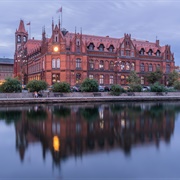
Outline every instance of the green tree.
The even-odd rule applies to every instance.
[[[179,79],[179,75],[177,71],[176,73],[175,69],[174,71],[169,73],[167,80],[168,80],[168,86],[173,86],[174,82],[178,80]]]
[[[98,82],[96,80],[87,78],[82,82],[81,87],[81,91],[86,92],[97,92],[98,90]]]
[[[151,84],[155,84],[153,83],[157,82],[161,81],[163,76],[163,72],[158,68],[156,71],[152,72],[147,75],[147,81]]]
[[[38,93],[38,91],[47,89],[47,85],[48,86],[46,82],[42,80],[33,80],[29,82],[28,83],[26,86],[26,88],[30,90],[30,92],[32,92],[37,91]]]
[[[52,91],[55,92],[70,92],[70,87],[69,83],[63,82],[57,82],[59,83],[55,83],[52,88]]]
[[[165,92],[166,90],[167,89],[163,86],[165,85],[163,85],[158,82],[157,82],[152,85],[151,86],[151,91],[154,92]]]
[[[115,84],[111,86],[111,93],[110,91],[111,95],[118,96],[123,92],[125,92],[123,88],[119,85],[117,84]]]
[[[174,89],[179,90],[180,90],[180,81],[176,80],[178,81],[175,81],[173,85]]]
[[[5,78],[5,82],[0,86],[0,91],[3,92],[9,93],[16,92],[21,92],[21,88],[22,90],[21,85],[21,84],[19,80],[15,78],[7,78],[6,80]]]
[[[136,92],[140,92],[142,88],[141,87],[140,83],[140,79],[135,71],[131,71],[129,77],[128,75],[127,82],[128,82],[130,87],[130,91]]]

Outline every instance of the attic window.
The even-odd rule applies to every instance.
[[[139,53],[142,55],[144,55],[144,49],[142,48]]]
[[[100,44],[99,49],[99,51],[104,51],[104,45],[102,44]]]
[[[148,51],[148,55],[151,56],[152,56],[152,50],[151,49]]]
[[[157,49],[156,56],[160,56],[160,51],[158,50]]]
[[[95,44],[91,43],[90,44],[88,47],[89,50],[94,50],[94,45]]]
[[[110,51],[108,52],[113,52],[114,50],[114,46],[112,45],[110,45],[108,50]]]

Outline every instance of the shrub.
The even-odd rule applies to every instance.
[[[97,92],[98,90],[98,82],[96,80],[87,78],[82,82],[80,89],[82,90],[80,91],[87,92]]]
[[[52,91],[55,92],[70,92],[70,85],[68,83],[64,82],[57,82],[59,83],[55,83],[52,87]]]
[[[37,91],[38,93],[38,91],[47,89],[47,85],[48,86],[46,82],[41,80],[33,80],[29,82],[26,86],[27,90],[28,88],[30,92],[32,92]]]
[[[154,92],[165,92],[166,90],[167,89],[163,86],[165,85],[163,85],[158,82],[154,83],[154,84],[149,87],[151,87],[151,91]]]
[[[129,91],[134,92],[141,92],[142,88],[140,84],[130,84],[130,88]]]
[[[119,85],[112,85],[111,88],[111,95],[118,96],[123,92],[124,92],[124,89]]]
[[[19,80],[15,78],[7,78],[4,83],[0,86],[0,91],[3,92],[8,93],[17,92],[21,92],[21,88],[22,90],[21,85],[21,84]]]
[[[175,81],[173,85],[174,89],[179,90],[180,90],[180,81],[176,80],[178,81]]]

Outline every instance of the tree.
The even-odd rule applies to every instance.
[[[120,85],[116,84],[115,84],[111,86],[111,93],[110,91],[111,95],[118,96],[122,93],[124,92],[124,90]]]
[[[87,78],[82,82],[81,87],[81,91],[88,92],[97,92],[98,90],[98,82],[96,80]]]
[[[130,91],[136,92],[140,92],[142,88],[141,87],[140,83],[140,79],[135,71],[131,71],[129,77],[128,75],[127,82],[128,82],[130,87]]]
[[[26,88],[30,90],[30,92],[32,92],[37,91],[38,93],[38,91],[47,89],[47,85],[48,86],[46,82],[42,80],[33,80],[29,82],[28,83],[26,86]]]
[[[168,86],[173,86],[174,82],[178,80],[179,79],[179,75],[177,71],[176,73],[175,69],[173,72],[169,73],[168,77],[167,81],[168,79]]]
[[[57,82],[59,83],[55,83],[52,88],[52,91],[55,92],[70,92],[70,85],[68,83],[64,82]]]
[[[151,86],[151,91],[154,92],[165,92],[166,90],[167,89],[163,86],[165,85],[163,85],[158,82],[157,82],[152,85]]]
[[[178,81],[175,81],[173,85],[174,87],[174,89],[179,90],[180,90],[180,81],[176,80]]]
[[[147,81],[151,84],[155,84],[153,83],[157,82],[161,81],[163,76],[163,72],[158,68],[156,71],[152,72],[147,75]]]
[[[21,88],[22,90],[21,85],[21,84],[19,80],[15,78],[7,78],[6,80],[5,78],[5,82],[0,86],[0,91],[3,92],[9,93],[16,92],[21,92]]]

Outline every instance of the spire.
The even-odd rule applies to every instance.
[[[18,28],[17,32],[27,33],[24,26],[24,21],[22,20],[20,20],[19,28]]]
[[[54,21],[52,17],[52,33],[54,29]]]

